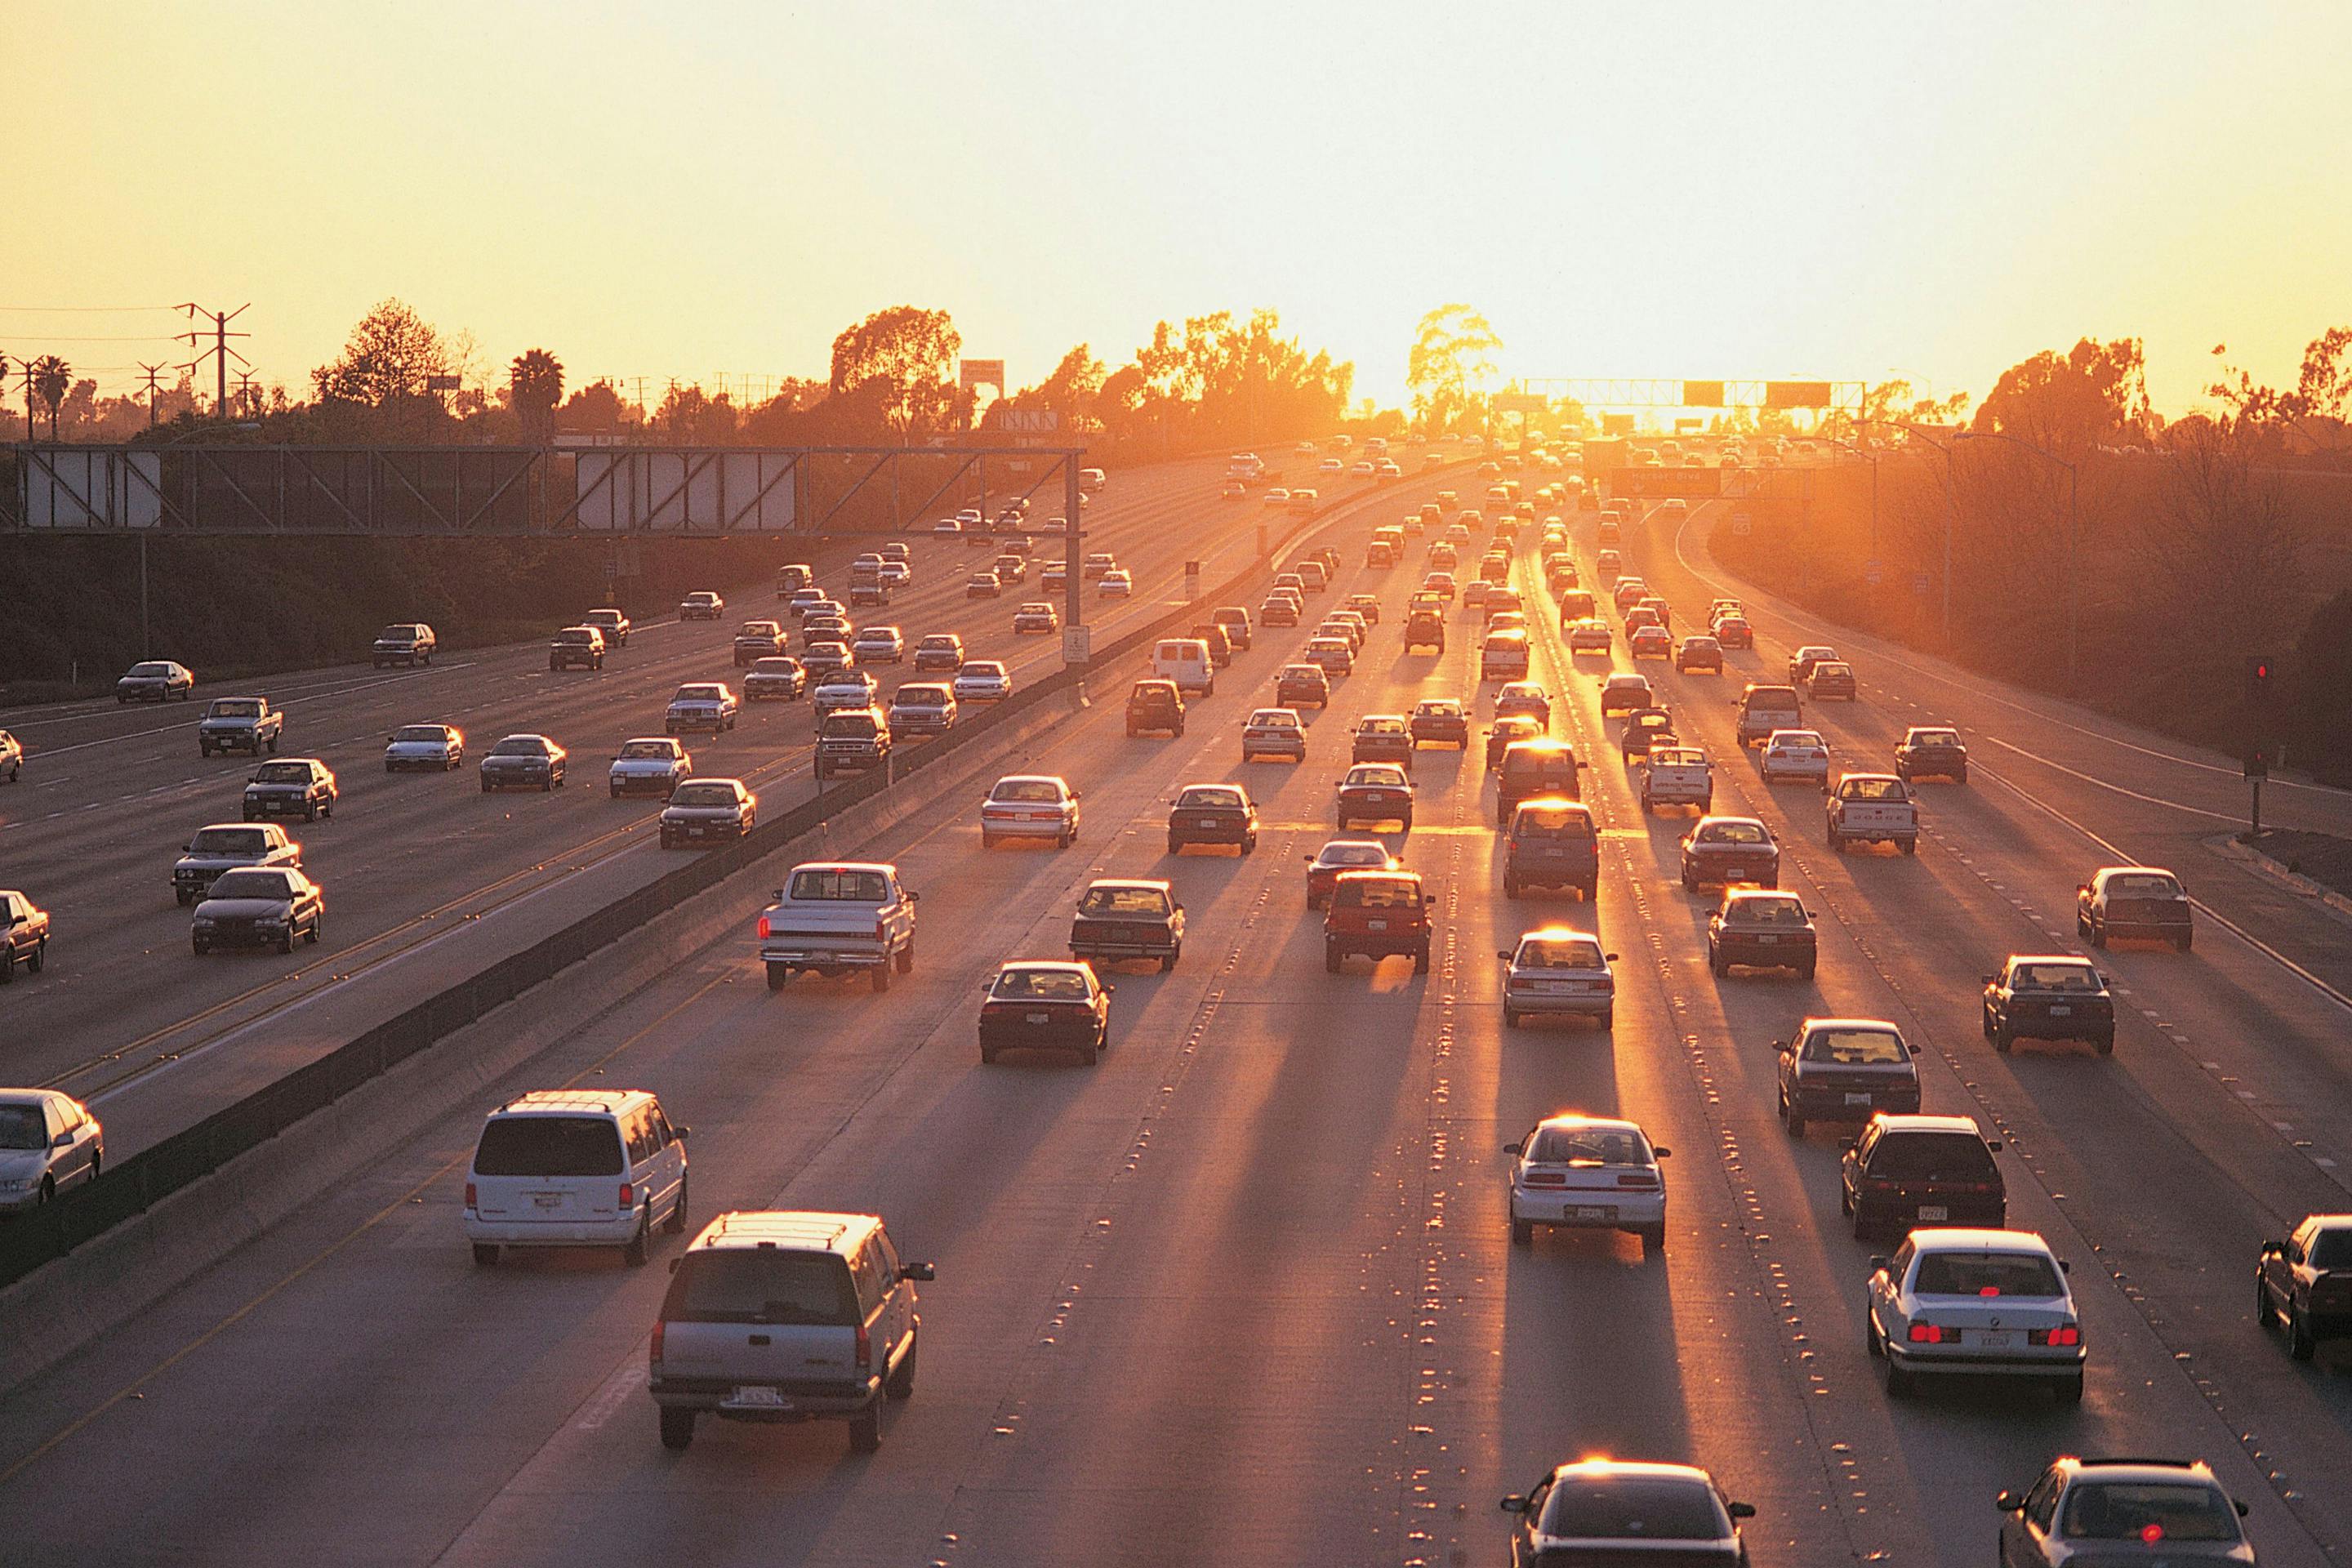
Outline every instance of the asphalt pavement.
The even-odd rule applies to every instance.
[[[1325,840],[1354,718],[1475,691],[1474,622],[1457,611],[1445,655],[1403,654],[1399,614],[1421,567],[1360,568],[1370,507],[1332,532],[1348,564],[1322,603],[1372,590],[1386,612],[1297,764],[1238,763],[1238,724],[1312,628],[1260,634],[1177,739],[1126,739],[1114,702],[1067,721],[1047,754],[1086,794],[1076,847],[980,848],[973,803],[955,799],[867,844],[921,891],[921,967],[887,993],[813,979],[768,994],[748,940],[707,947],[515,1076],[41,1379],[0,1395],[0,1516],[47,1561],[193,1563],[1468,1563],[1505,1559],[1498,1497],[1587,1452],[1697,1461],[1759,1511],[1748,1535],[1758,1564],[1982,1563],[1998,1521],[1990,1500],[2062,1452],[2203,1456],[2246,1502],[2264,1563],[2317,1565],[2352,1549],[2352,1349],[2294,1364],[2248,1310],[2254,1244],[2308,1209],[2349,1207],[2352,931],[2222,855],[2235,783],[2215,759],[1829,629],[1748,593],[1760,643],[1717,678],[1642,665],[1717,770],[1717,806],[1769,822],[1822,935],[1816,978],[1712,977],[1675,854],[1687,815],[1643,816],[1596,702],[1601,659],[1570,660],[1526,550],[1536,664],[1605,827],[1601,899],[1506,898],[1480,750],[1419,753],[1415,829],[1390,838],[1438,894],[1436,960],[1326,971],[1299,863]],[[518,1089],[592,1079],[651,1087],[688,1124],[696,1208],[800,1206],[877,1211],[939,1280],[924,1289],[922,1382],[870,1458],[849,1454],[841,1428],[705,1425],[688,1453],[664,1451],[644,1387],[647,1331],[667,1276],[584,1255],[476,1269],[459,1231],[460,1185],[482,1108]],[[2091,1353],[2083,1405],[1990,1390],[1887,1397],[1862,1345],[1868,1254],[1837,1215],[1838,1129],[1790,1139],[1773,1115],[1773,1041],[1807,1013],[1891,1017],[1918,1048],[1927,1109],[1975,1115],[1999,1139],[2011,1215],[2069,1258]],[[1977,758],[1969,786],[1926,784],[1919,854],[1825,849],[1818,790],[1764,785],[1731,738],[1731,699],[1804,641],[1838,645],[1864,677],[1858,702],[1807,710],[1843,766],[1881,766],[1907,722],[1957,722]],[[2173,864],[2202,901],[2197,950],[2100,953],[2121,994],[2116,1054],[2027,1043],[2002,1058],[1978,1033],[1977,978],[2010,952],[2073,948],[2072,889],[2095,865],[2133,857]],[[981,983],[1006,957],[1059,957],[1076,895],[1097,876],[1168,876],[1189,910],[1182,964],[1116,971],[1113,1045],[1095,1069],[1044,1056],[981,1066],[973,1029]],[[1667,1253],[1648,1262],[1633,1238],[1551,1235],[1509,1247],[1501,1144],[1562,1108],[1632,1115],[1672,1150]],[[1497,947],[1549,921],[1592,923],[1620,960],[1615,1026],[1501,1026]],[[1245,781],[1266,823],[1257,853],[1164,853],[1168,800],[1187,781]],[[1719,587],[1699,540],[1721,507],[1629,528],[1626,555],[1690,622]],[[2293,793],[2283,821],[2341,826],[2343,796]]]

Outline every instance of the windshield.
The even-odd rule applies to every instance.
[[[1697,837],[1700,843],[1758,846],[1769,841],[1768,835],[1760,824],[1749,822],[1724,822],[1709,824],[1699,830]]]
[[[2093,992],[2097,988],[2097,974],[2088,964],[2077,963],[2022,963],[2016,966],[2012,981],[2012,988],[2082,993]]]
[[[1895,1031],[1884,1029],[1815,1029],[1807,1036],[1802,1056],[1805,1061],[1841,1065],[1901,1065],[1909,1059],[1906,1046]]]
[[[1588,1127],[1544,1127],[1529,1142],[1526,1158],[1533,1163],[1580,1165],[1648,1165],[1654,1163],[1645,1137],[1630,1128]]]
[[[1915,1293],[1985,1298],[2012,1297],[2054,1299],[2066,1293],[2058,1271],[2046,1258],[2033,1253],[1975,1254],[1928,1252],[1919,1257],[1912,1285]]]
[[[1063,797],[1063,787],[1059,782],[1052,780],[1017,779],[1002,781],[992,790],[991,798],[999,801],[1031,803],[1058,803]]]
[[[901,687],[895,695],[896,703],[908,707],[943,707],[952,699],[945,688],[932,685]]]
[[[849,710],[828,713],[820,728],[820,734],[828,737],[870,737],[877,732],[879,726],[874,714],[866,710]]]
[[[789,658],[771,656],[760,658],[751,667],[753,674],[789,676],[796,672],[799,668],[797,661]]]
[[[1514,963],[1523,968],[1598,970],[1606,966],[1598,942],[1590,939],[1531,938],[1524,940]]]
[[[503,756],[536,756],[545,754],[546,743],[537,738],[512,737],[503,740],[492,748],[491,755]]]
[[[1003,678],[1005,672],[1003,664],[995,661],[976,661],[964,664],[959,673],[963,676],[984,678]]]
[[[291,894],[291,880],[285,872],[264,868],[245,868],[226,872],[213,883],[210,897],[220,900],[257,899],[283,900]]]
[[[1093,888],[1080,900],[1079,910],[1087,914],[1160,917],[1168,913],[1168,895],[1159,889],[1133,888]]]
[[[560,643],[570,645],[587,645],[594,640],[591,631],[583,630],[565,630],[558,633],[555,640]]]
[[[194,837],[190,847],[193,852],[221,854],[262,854],[269,847],[267,830],[259,828],[220,827],[201,829]]]
[[[805,868],[796,870],[789,885],[789,899],[797,901],[846,901],[880,904],[887,898],[887,880],[882,871],[866,869]]]
[[[679,754],[674,742],[659,740],[645,739],[626,742],[618,754],[621,759],[646,759],[673,760]]]
[[[694,701],[717,701],[723,700],[724,689],[717,685],[688,685],[679,689],[673,700]]]
[[[1680,1558],[1656,1555],[1654,1542],[1727,1540],[1731,1534],[1730,1521],[1708,1486],[1695,1480],[1654,1477],[1584,1478],[1568,1477],[1555,1483],[1537,1526],[1543,1535],[1570,1539],[1633,1540],[1643,1542],[1643,1563],[1678,1564]]]
[[[379,634],[379,640],[404,641],[413,640],[416,635],[416,629],[414,626],[396,625],[384,627]]]
[[[395,732],[393,739],[395,742],[418,742],[438,744],[446,742],[446,734],[443,727],[436,725],[405,726]]]
[[[310,768],[306,763],[268,763],[258,769],[255,776],[255,782],[266,784],[309,784],[311,778]]]
[[[843,1258],[824,1252],[792,1252],[764,1247],[709,1249],[685,1257],[661,1310],[666,1322],[753,1323],[855,1328],[863,1317],[851,1271]]]
[[[1086,1001],[1089,994],[1085,976],[1076,970],[1014,969],[1001,973],[992,992],[995,997],[1036,1000]]]
[[[0,1150],[18,1151],[41,1150],[48,1146],[44,1113],[40,1106],[33,1104],[0,1104]]]
[[[2077,1483],[2069,1492],[2062,1527],[2064,1536],[2076,1539],[2110,1540],[2236,1542],[2240,1536],[2233,1506],[2216,1487],[2199,1481],[2172,1482],[2087,1480]]]
[[[676,806],[697,807],[731,807],[738,803],[733,787],[719,782],[701,782],[680,784],[672,794],[670,804]]]
[[[619,1174],[624,1169],[623,1151],[615,1122],[602,1116],[503,1116],[486,1122],[474,1159],[475,1173],[484,1176],[576,1177]]]

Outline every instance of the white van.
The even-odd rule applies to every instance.
[[[685,1127],[672,1128],[654,1094],[641,1090],[566,1090],[532,1091],[490,1112],[467,1174],[463,1217],[477,1265],[496,1264],[502,1247],[617,1247],[632,1267],[646,1262],[655,1224],[674,1234],[687,1228],[688,1194]]]
[[[1158,641],[1152,661],[1153,676],[1174,681],[1181,693],[1207,695],[1214,691],[1214,674],[1208,645],[1203,638],[1168,638]]]

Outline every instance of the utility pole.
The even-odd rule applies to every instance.
[[[35,396],[32,362],[30,356],[20,359],[17,368],[24,378],[26,405],[27,425],[26,440],[28,445],[35,440]]]
[[[200,315],[211,322],[210,332],[215,341],[213,346],[198,353],[194,363],[200,364],[208,357],[215,359],[216,384],[215,419],[228,418],[226,363],[233,353],[241,363],[249,365],[251,362],[229,346],[228,339],[248,337],[250,333],[228,331],[226,324],[250,308],[249,302],[232,311],[208,311],[192,303],[184,303],[181,307],[192,321]],[[205,331],[197,329],[177,335],[192,346],[197,346]]]
[[[238,405],[241,411],[250,418],[257,411],[252,387],[254,379],[249,369],[239,372]]]
[[[144,374],[147,390],[150,395],[150,428],[154,428],[157,423],[158,376],[168,366],[161,364],[149,365],[142,362],[138,368]]]

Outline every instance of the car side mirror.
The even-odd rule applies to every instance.
[[[901,1273],[905,1279],[919,1282],[932,1282],[935,1279],[935,1265],[929,1262],[902,1264]]]
[[[1984,973],[1979,976],[1980,983],[1987,985],[1995,984],[1997,976],[1990,973]]]
[[[51,1147],[60,1149],[70,1147],[74,1140],[74,1134],[70,1131],[59,1131],[51,1141]]]
[[[1528,1500],[1526,1497],[1518,1494],[1511,1494],[1501,1499],[1498,1505],[1500,1510],[1508,1513],[1523,1514],[1528,1510]]]
[[[902,893],[904,900],[910,903],[919,901],[920,894],[916,891],[908,890]]]
[[[2260,1243],[2260,1254],[2266,1257],[2284,1252],[2284,1241],[2266,1239]]]
[[[1727,1515],[1736,1520],[1754,1519],[1757,1515],[1755,1505],[1742,1501],[1732,1501],[1726,1504]]]
[[[674,1257],[667,1260],[667,1270],[674,1275],[678,1268],[680,1258]]]
[[[782,889],[772,889],[771,896],[771,902],[780,903],[784,900],[785,894]]]
[[[1515,1141],[1503,1145],[1504,1152],[1515,1156],[1520,1155],[1523,1152],[1524,1144],[1523,1141]]]
[[[1507,963],[1512,960],[1513,956],[1511,950],[1497,950],[1497,957]]]
[[[2003,1489],[1997,1494],[1995,1500],[1997,1510],[2003,1512],[2012,1512],[2021,1510],[2023,1506],[2022,1497],[2014,1490]]]
[[[1619,954],[1612,952],[1605,952],[1604,957],[1604,963],[1615,963],[1619,961]]]
[[[183,846],[183,853],[194,853],[193,842]],[[781,899],[781,893],[777,896]]]
[[[1435,903],[1434,896],[1424,894],[1422,901],[1424,907],[1432,906]]]
[[[1662,1160],[1672,1156],[1672,1148],[1665,1146],[1653,1145],[1653,1153],[1654,1158]]]
[[[1885,1255],[1873,1255],[1869,1260],[1874,1274],[1887,1272],[1890,1267],[1890,1258]]]
[[[1793,1048],[1792,1041],[1777,1039],[1772,1042],[1773,1048],[1778,1052],[1784,1054],[1790,1052]]]
[[[2249,1505],[2245,1502],[2233,1497],[2231,1500],[2234,1510],[2240,1518],[2248,1517],[2250,1510]]]
[[[2002,1150],[2003,1146],[2002,1142],[1999,1141],[1988,1141],[1987,1147],[1990,1152],[1997,1153]]]
[[[2063,1258],[2058,1260],[2058,1265],[2063,1274],[2071,1274],[2071,1261]]]

